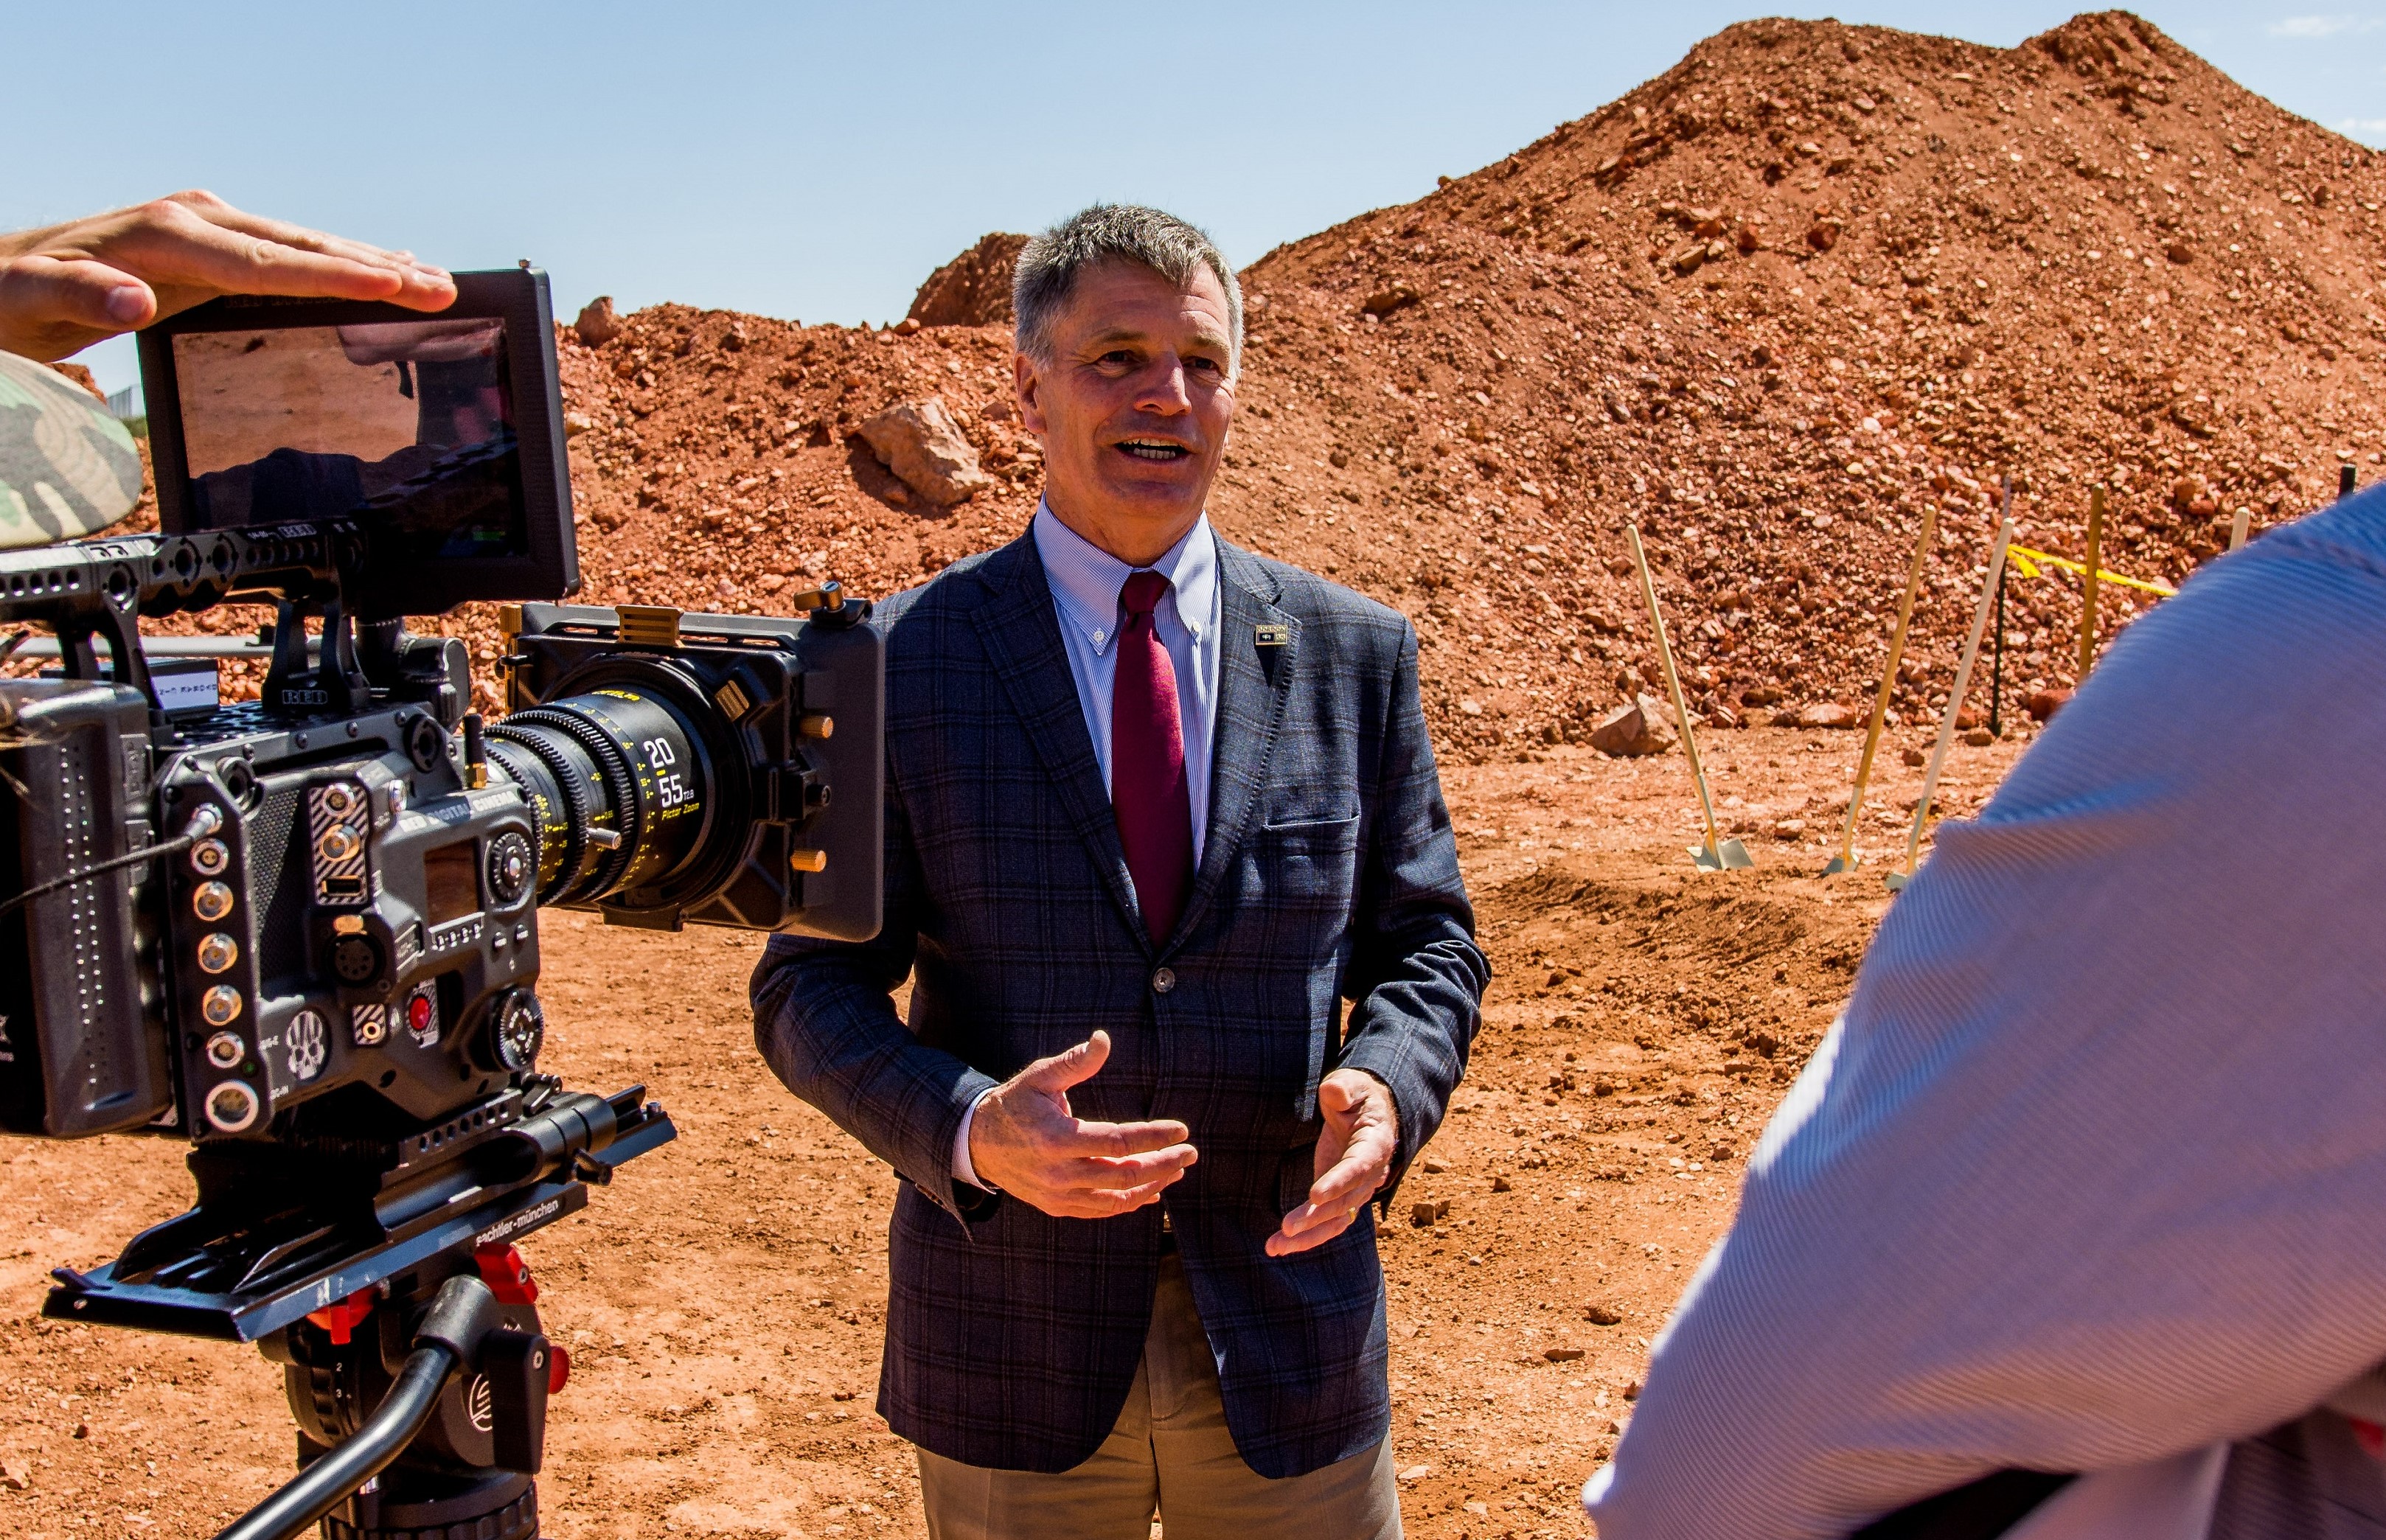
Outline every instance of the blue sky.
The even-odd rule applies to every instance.
[[[1155,202],[1206,225],[1239,261],[1371,207],[1410,200],[1663,72],[1702,36],[1765,8],[1713,5],[1399,4],[969,5],[481,4],[169,6],[129,0],[109,7],[12,6],[11,145],[0,181],[0,228],[23,228],[187,185],[206,186],[238,204],[471,268],[532,257],[551,270],[564,314],[602,291],[627,308],[664,299],[843,323],[898,318],[926,272],[990,229],[1033,230],[1097,197]],[[2197,3],[2144,5],[2140,12],[2253,89],[2317,121],[2386,145],[2386,10]],[[1879,3],[1790,10],[2012,45],[2072,14],[2063,5]],[[111,388],[136,377],[129,344],[86,355]]]

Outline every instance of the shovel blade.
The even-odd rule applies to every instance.
[[[1884,875],[1884,884],[1889,891],[1893,893],[1901,891],[1911,880],[1913,874],[1901,870],[1891,870]]]
[[[1853,870],[1859,863],[1858,858],[1852,855],[1834,856],[1821,875],[1826,876],[1835,875]]]
[[[1752,858],[1741,841],[1736,838],[1723,841],[1719,850],[1723,867],[1727,870],[1740,870],[1752,869],[1754,863]]]

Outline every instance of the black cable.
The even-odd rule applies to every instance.
[[[195,832],[153,845],[76,870],[29,888],[0,903],[0,916],[4,916],[41,896],[115,870],[142,864],[189,848],[201,836]]]

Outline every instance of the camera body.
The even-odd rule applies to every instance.
[[[0,935],[0,1130],[62,1137],[149,1127],[204,1139],[266,1136],[281,1115],[342,1087],[363,1086],[409,1118],[429,1119],[534,1067],[542,1038],[536,907],[585,908],[611,923],[672,930],[690,923],[866,938],[878,922],[881,651],[867,627],[826,622],[537,604],[509,611],[510,717],[487,729],[475,759],[453,708],[459,697],[443,668],[404,675],[357,711],[293,719],[255,705],[223,707],[155,741],[146,697],[132,685],[69,679],[0,682],[20,744],[0,751],[15,816],[0,820],[0,883],[15,889],[179,837],[190,843],[153,869],[132,865],[36,896]],[[407,637],[409,651],[439,662],[446,645]],[[836,789],[857,807],[843,820],[827,816]]]
[[[879,924],[884,644],[833,583],[802,599],[804,617],[758,618],[559,604],[578,583],[545,276],[528,271],[458,275],[459,305],[436,320],[350,302],[218,301],[143,334],[162,531],[0,556],[0,625],[43,625],[57,633],[64,677],[0,680],[0,1131],[60,1138],[134,1130],[191,1139],[198,1206],[136,1238],[108,1268],[60,1274],[47,1313],[241,1340],[277,1339],[365,1290],[412,1299],[463,1250],[500,1246],[584,1204],[586,1184],[673,1134],[639,1086],[606,1098],[567,1091],[535,1067],[543,1038],[537,908],[558,904],[645,929],[709,923],[866,940]],[[272,664],[257,702],[191,704],[156,687],[137,621],[232,603],[273,604]],[[489,725],[471,714],[469,658],[460,641],[408,634],[401,614],[499,600],[509,716]]]
[[[387,704],[339,719],[276,723],[234,707],[162,751],[148,741],[145,702],[129,685],[41,680],[2,685],[31,744],[6,754],[22,788],[12,820],[29,874],[74,869],[169,835],[190,843],[152,868],[130,867],[36,897],[0,945],[0,1013],[8,1019],[7,1061],[0,1062],[0,1125],[14,1133],[69,1135],[149,1127],[203,1139],[260,1137],[303,1101],[358,1084],[412,1119],[430,1119],[535,1062],[537,940],[528,865],[535,828],[513,787],[466,788],[450,733],[421,703]]]

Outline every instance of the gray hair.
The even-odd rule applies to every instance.
[[[1143,206],[1095,204],[1030,240],[1017,259],[1013,281],[1016,342],[1020,351],[1047,363],[1053,352],[1052,327],[1084,270],[1108,260],[1125,260],[1148,269],[1179,286],[1187,285],[1204,265],[1219,282],[1225,294],[1230,344],[1228,374],[1237,373],[1243,336],[1243,302],[1237,280],[1227,259],[1205,232],[1162,211]]]

